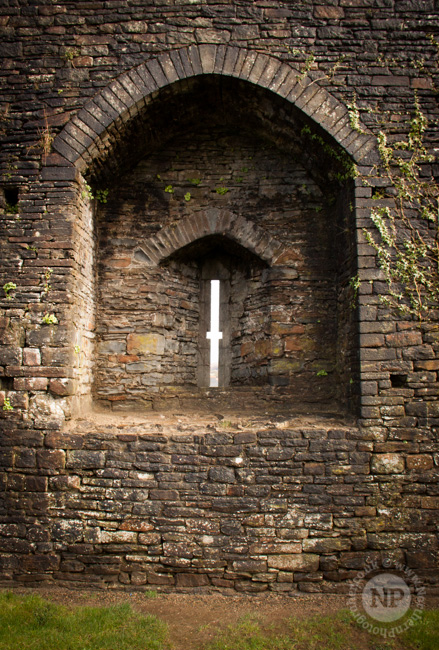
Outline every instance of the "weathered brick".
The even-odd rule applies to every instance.
[[[421,455],[411,455],[407,456],[406,460],[407,470],[423,471],[427,470],[432,469],[433,465],[433,459],[430,455],[425,455],[419,454]]]
[[[386,454],[376,454],[372,455],[371,464],[371,472],[379,474],[398,474],[404,471],[405,466],[403,457],[394,453],[388,453]]]
[[[302,553],[289,556],[290,555],[277,555],[269,556],[267,561],[268,563],[268,567],[275,569],[280,569],[286,571],[308,571],[310,572],[317,571],[319,564],[319,555],[308,553]]]
[[[401,332],[398,332],[386,335],[386,341],[387,345],[394,347],[404,347],[420,345],[422,344],[422,336],[421,332],[417,331],[405,331]]]

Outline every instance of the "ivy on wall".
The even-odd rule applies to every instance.
[[[415,94],[414,115],[410,121],[408,136],[404,139],[390,144],[388,136],[383,130],[378,135],[378,146],[381,162],[376,172],[385,182],[383,191],[374,196],[377,200],[377,207],[371,210],[371,219],[377,230],[364,229],[367,242],[376,250],[379,265],[383,273],[388,289],[387,295],[380,296],[381,302],[405,315],[423,320],[437,307],[439,298],[439,242],[438,238],[439,196],[439,186],[430,169],[435,157],[427,151],[424,142],[424,135],[429,123],[421,110],[418,98]]]

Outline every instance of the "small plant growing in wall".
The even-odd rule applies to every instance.
[[[187,192],[184,196],[185,201],[188,202],[191,200],[191,193],[189,192]]]
[[[351,309],[355,309],[356,305],[357,305],[358,293],[361,283],[361,281],[358,275],[351,277],[349,281],[349,285],[351,288],[353,293],[352,298],[350,304]]]
[[[53,269],[51,268],[46,268],[44,274],[44,286],[43,291],[46,296],[49,292],[51,288],[50,281],[50,279],[53,273]]]
[[[7,300],[12,300],[12,296],[9,293],[17,288],[17,285],[13,282],[8,282],[3,285],[3,290],[5,291],[5,295]]]
[[[71,63],[73,67],[75,67],[74,63],[74,59],[76,55],[75,51],[73,49],[69,48],[63,52],[61,59],[62,58],[66,63]]]
[[[215,192],[219,195],[224,195],[229,192],[229,188],[222,186],[220,187],[215,188]]]
[[[349,117],[349,121],[352,129],[360,133],[364,133],[364,130],[361,128],[359,111],[356,102],[356,94],[354,93],[351,103],[347,104]]]
[[[108,198],[109,190],[108,188],[102,190],[98,189],[96,192],[96,198],[99,203],[103,204],[107,203]]]
[[[323,139],[319,134],[312,132],[310,126],[306,125],[301,129],[300,134],[321,146],[324,153],[330,157],[339,164],[339,170],[332,172],[333,176],[341,183],[358,176],[358,171],[355,164],[344,150],[339,150],[334,147]]]
[[[320,370],[316,373],[318,377],[324,377],[328,376],[328,372],[326,370],[322,369],[323,370]]]
[[[47,313],[43,316],[42,320],[42,324],[51,325],[55,325],[59,322],[56,316],[52,313]]]
[[[42,151],[44,161],[51,151],[54,138],[49,125],[48,118],[44,110],[44,126],[38,129],[38,139],[36,144],[29,147],[29,151],[33,149],[38,149]]]
[[[19,210],[19,207],[17,203],[16,205],[6,202],[5,206],[5,210],[6,214],[18,214]]]
[[[174,189],[172,185],[167,185],[164,190],[167,193],[172,194],[174,193]]]
[[[93,200],[94,198],[93,192],[91,186],[87,183],[86,182],[83,191],[82,189],[81,196],[83,200]]]
[[[3,407],[3,411],[13,411],[13,406],[11,405],[10,398],[6,397],[4,398]]]

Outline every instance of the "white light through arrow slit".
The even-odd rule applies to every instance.
[[[218,372],[219,358],[219,340],[222,339],[223,335],[219,330],[219,316],[220,294],[220,280],[211,280],[211,302],[210,325],[210,331],[205,335],[210,341],[210,387],[217,387],[219,382]]]

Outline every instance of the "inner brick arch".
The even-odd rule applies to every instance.
[[[137,259],[150,265],[158,264],[175,253],[180,249],[202,238],[214,235],[223,235],[237,242],[242,246],[271,265],[280,257],[285,248],[282,243],[252,222],[227,210],[212,208],[195,218],[189,217],[182,218],[177,222],[163,228],[156,234],[150,238],[139,243],[139,249],[134,253]]]
[[[327,132],[353,159],[358,164],[367,164],[374,155],[375,139],[366,132],[366,128],[353,129],[347,108],[309,76],[304,77],[292,66],[273,57],[241,48],[222,45],[199,45],[172,51],[145,62],[124,73],[95,95],[66,125],[55,139],[52,147],[83,174],[100,159],[107,156],[113,139],[118,137],[117,123],[123,124],[135,118],[157,91],[176,82],[200,75],[221,75],[235,77],[269,90],[293,104]]]
[[[269,91],[292,105],[325,131],[359,164],[370,163],[374,155],[374,141],[372,137],[352,129],[347,109],[324,89],[308,77],[299,80],[299,73],[294,68],[271,57],[242,49],[211,45],[186,48],[163,55],[140,65],[123,74],[96,95],[66,126],[55,140],[54,147],[65,159],[66,165],[73,166],[81,173],[91,178],[99,179],[102,169],[111,164],[112,154],[120,141],[126,125],[132,124],[141,119],[146,107],[157,97],[161,89],[171,89],[191,78],[213,77],[234,78]],[[151,253],[151,244],[156,245],[168,234],[175,238],[175,230],[168,225],[151,239],[140,244],[137,251],[143,251],[142,255],[133,258],[133,262],[146,261]],[[260,236],[263,231],[247,224],[242,242],[248,248],[252,238]],[[277,243],[273,237],[267,247],[277,249]],[[172,254],[172,248],[165,248],[164,256]],[[152,344],[162,347],[162,338]],[[260,245],[256,253],[264,259]],[[239,226],[239,216],[234,223]],[[108,350],[113,352],[110,344]]]

